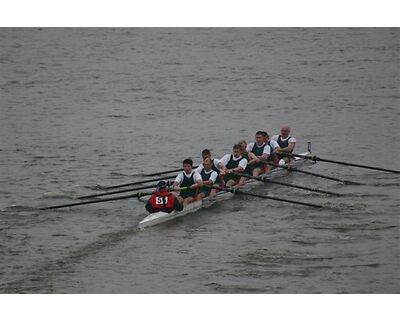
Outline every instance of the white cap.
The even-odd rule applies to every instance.
[[[284,166],[286,164],[284,160],[285,159],[280,159],[279,164],[280,166]]]

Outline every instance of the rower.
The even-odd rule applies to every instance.
[[[290,128],[288,125],[284,125],[281,129],[281,134],[279,135],[274,135],[271,140],[273,140],[277,142],[279,146],[279,148],[275,149],[273,152],[275,160],[275,161],[279,163],[279,165],[284,165],[290,162],[290,158],[285,156],[279,153],[285,152],[286,153],[292,153],[294,149],[296,143],[296,139],[288,134],[290,134]]]
[[[152,213],[160,211],[170,213],[175,210],[178,211],[182,211],[183,207],[176,196],[169,192],[167,184],[165,181],[160,181],[157,185],[156,189],[151,196],[147,202],[145,207],[148,212]]]
[[[242,150],[243,154],[243,158],[244,158],[249,162],[250,160],[249,155],[247,151],[247,142],[244,140],[240,140],[238,143],[240,146]],[[243,174],[252,175],[252,168],[248,165],[247,165],[245,170],[244,170]],[[242,176],[238,184],[243,184],[249,178],[243,177]]]
[[[212,162],[210,158],[206,157],[203,161],[203,168],[200,173],[203,183],[203,187],[200,188],[196,198],[196,200],[199,200],[204,198],[208,196],[213,196],[217,193],[217,189],[209,188],[211,187],[215,184],[218,177],[218,173],[212,169],[212,165],[211,164]]]
[[[184,206],[196,200],[197,189],[202,186],[202,180],[200,174],[193,170],[193,163],[192,159],[185,159],[183,162],[183,172],[179,173],[175,180],[173,184],[173,189],[180,192],[178,199],[181,203]]]
[[[231,187],[234,185],[238,184],[240,180],[239,176],[235,175],[235,173],[243,173],[247,166],[247,160],[243,156],[243,152],[239,144],[235,144],[233,147],[233,151],[232,154],[227,154],[221,158],[218,166],[222,172],[220,174],[227,187]]]
[[[252,169],[252,175],[255,176],[268,172],[271,166],[264,164],[269,160],[272,153],[271,146],[267,143],[268,139],[268,134],[264,131],[257,131],[255,135],[255,142],[248,144],[247,149],[250,158],[249,165]]]
[[[219,176],[219,172],[220,174],[218,167],[219,160],[215,158],[213,159],[212,159],[210,150],[208,149],[206,149],[202,150],[202,156],[203,162],[205,158],[209,158],[211,161],[211,166],[212,170],[216,171]],[[201,164],[197,167],[196,172],[200,173],[203,169],[203,164]]]
[[[269,156],[267,161],[273,163],[271,162],[276,162],[273,160],[275,160],[273,151],[279,147],[278,143],[274,140],[271,139],[266,131],[262,131],[265,133],[265,140],[266,144],[270,146],[270,156]],[[267,164],[266,173],[269,172],[272,168],[272,166]]]

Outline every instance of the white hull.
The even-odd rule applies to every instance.
[[[169,213],[159,211],[151,214],[141,221],[139,223],[138,227],[142,229],[156,225],[197,211],[204,207],[208,207],[217,202],[231,198],[234,194],[232,192],[224,191],[220,191],[213,197],[205,198],[205,199],[188,204],[182,211],[173,211]],[[262,176],[270,178],[280,177],[287,174],[289,172],[285,169],[281,168],[275,168],[268,173]],[[305,165],[306,163],[313,164],[310,160],[299,158],[295,158],[290,165],[293,167],[297,167]],[[243,185],[236,187],[242,189],[246,189],[261,183],[258,180],[250,179]],[[301,153],[301,155],[310,155],[309,151],[304,153]]]

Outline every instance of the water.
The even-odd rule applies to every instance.
[[[250,142],[258,129],[277,134],[282,123],[289,123],[298,142],[296,151],[305,151],[308,141],[312,141],[313,152],[320,157],[399,169],[399,29],[93,29],[0,29],[1,146],[0,203],[0,293],[399,293],[399,176],[320,162],[306,170],[365,183],[361,186],[345,185],[301,174],[292,174],[282,181],[348,194],[342,199],[279,186],[259,186],[253,192],[322,204],[335,209],[316,209],[237,195],[232,200],[150,229],[138,231],[136,225],[145,215],[143,203],[134,199],[75,207],[69,209],[41,211],[34,208],[71,202],[71,197],[91,193],[94,186],[120,184],[141,179],[140,174],[178,168],[183,158],[192,157],[198,164],[201,150],[208,147],[217,158],[229,152],[233,143],[243,138]]]

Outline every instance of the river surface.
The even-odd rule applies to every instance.
[[[306,151],[308,141],[312,141],[312,151],[319,157],[400,170],[399,139],[399,29],[374,28],[246,29],[141,29],[17,29],[1,28],[0,36],[0,293],[400,293],[399,175],[320,162],[305,170],[363,183],[359,185],[347,185],[298,173],[285,176],[282,181],[343,193],[343,198],[273,185],[258,185],[251,192],[324,205],[331,208],[318,209],[237,194],[230,200],[173,221],[139,232],[137,223],[146,216],[143,203],[135,199],[123,200],[45,211],[36,208],[76,201],[73,197],[97,192],[94,187],[127,183],[145,179],[142,174],[178,168],[184,158],[191,157],[199,164],[201,150],[208,147],[217,159],[230,152],[233,144],[242,138],[251,142],[259,129],[275,135],[282,124],[289,123],[297,140],[296,152]]]

